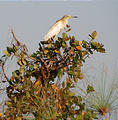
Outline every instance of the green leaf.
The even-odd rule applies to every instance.
[[[92,35],[88,35],[93,39],[96,39],[97,37],[97,33],[98,32],[94,31],[90,34]]]
[[[14,100],[15,104],[17,101],[17,97],[15,95]]]
[[[69,96],[75,96],[75,93],[70,91],[69,90],[69,94],[68,92]]]
[[[73,76],[74,81],[76,84],[78,80],[77,77]]]
[[[59,69],[57,73],[57,75],[60,79],[61,78],[64,72],[64,70],[63,69]]]
[[[35,58],[37,57],[37,54],[35,53],[34,52],[31,56]]]
[[[88,56],[88,52],[84,50],[83,52],[82,50],[82,57],[86,56],[87,54]]]
[[[63,48],[64,47],[66,46],[66,42],[64,40],[62,43]]]
[[[36,69],[38,69],[39,65],[36,64],[33,68]]]
[[[22,59],[19,59],[17,63],[19,64],[17,65],[23,66],[21,65],[26,65],[27,63],[27,62],[24,58],[20,58]]]
[[[70,45],[71,47],[75,47],[76,46],[75,43],[75,37],[73,36],[71,40],[70,38]]]
[[[4,51],[4,53],[6,56],[10,56],[12,54],[10,53],[15,53],[18,49],[17,45],[16,47],[15,45],[12,49],[12,47],[7,47],[7,50]]]
[[[65,82],[63,80],[62,87],[65,88]]]
[[[88,85],[87,88],[86,92],[87,90],[87,94],[88,93],[95,91],[93,87],[90,85]]]
[[[93,48],[101,48],[103,46],[98,42],[91,42],[92,49]]]
[[[7,47],[8,54],[9,52],[11,55],[12,52],[15,53],[15,49],[10,47]]]
[[[8,56],[8,58],[11,54],[6,50],[4,50],[5,57],[6,56]]]
[[[41,44],[44,45],[45,44],[49,44],[49,42],[47,41],[41,41]],[[39,45],[40,45],[40,44],[39,43]]]
[[[26,97],[29,98],[30,96],[30,94],[28,90],[26,93]]]
[[[12,47],[14,48],[15,52],[19,49],[18,48],[17,46]]]
[[[6,100],[5,105],[10,106],[12,105],[12,102],[11,101],[7,101]]]
[[[24,68],[25,66],[23,64],[21,67],[20,65],[19,72],[22,74],[24,72]]]
[[[92,117],[95,119],[98,119],[96,114],[94,113],[92,113]]]
[[[82,43],[82,47],[88,49],[90,48],[89,43],[87,41],[83,40]]]
[[[62,38],[58,37],[58,39],[55,43],[55,46],[58,48],[62,47],[61,46],[61,42],[59,41],[62,41]]]
[[[82,40],[82,44],[86,44],[86,41],[84,40]]]
[[[16,71],[12,72],[13,77],[18,77],[20,73],[19,70],[14,70]]]
[[[73,42],[75,39],[75,37],[73,35],[72,38]]]
[[[24,65],[28,64],[27,63],[27,61],[23,58],[22,57],[21,61],[23,64]]]
[[[65,33],[62,34],[63,39],[67,38],[67,34]]]
[[[103,48],[99,48],[95,50],[98,52],[105,53],[105,49]]]
[[[22,120],[22,117],[16,117],[16,120]]]

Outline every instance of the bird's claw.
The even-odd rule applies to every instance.
[[[70,29],[66,30],[66,32],[67,32],[71,31],[71,27]]]
[[[70,25],[67,24],[66,27],[69,28],[70,28]]]

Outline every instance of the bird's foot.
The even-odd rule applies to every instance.
[[[70,28],[70,25],[67,24],[66,27],[69,28]]]
[[[69,32],[71,29],[70,25],[66,25],[67,29],[65,28],[63,29],[67,32]]]
[[[68,30],[65,31],[67,32],[71,31],[71,29],[70,27]]]

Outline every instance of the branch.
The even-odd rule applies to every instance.
[[[2,63],[0,64],[3,74],[7,81],[9,81],[9,80],[4,70],[4,65]]]
[[[17,39],[13,31],[13,29],[11,29],[11,32],[15,41],[16,41],[17,45],[20,46],[21,44]]]

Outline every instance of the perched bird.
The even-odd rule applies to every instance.
[[[72,18],[77,18],[77,16],[74,16],[66,15],[64,16],[60,19],[61,20],[56,21],[56,23],[52,26],[44,37],[44,41],[45,39],[47,42],[48,39],[56,37],[61,31],[61,30],[65,28],[68,23],[68,20]]]

